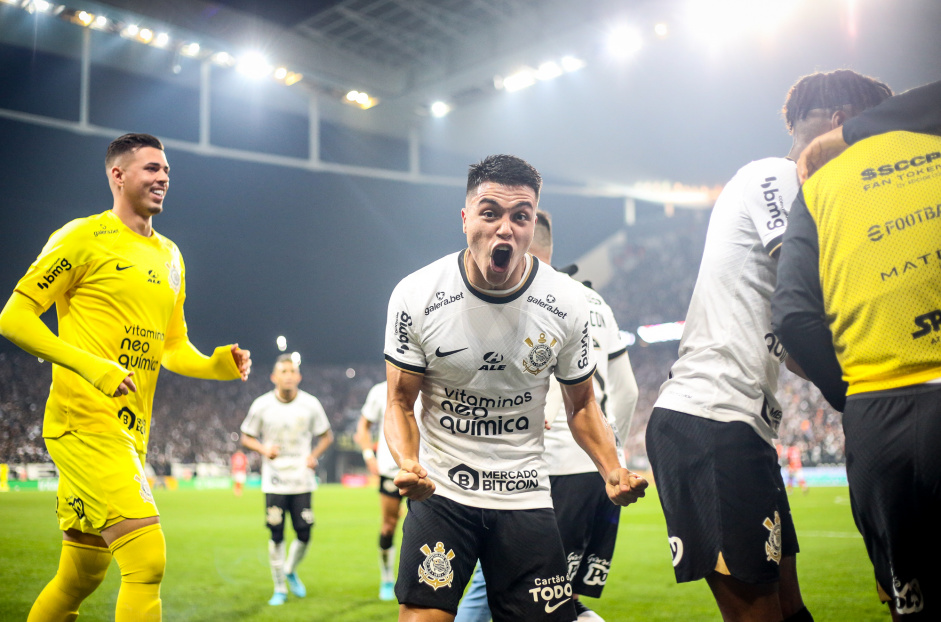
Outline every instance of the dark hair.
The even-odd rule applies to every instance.
[[[488,181],[511,187],[516,186],[527,186],[533,189],[537,200],[541,189],[542,179],[537,170],[526,161],[515,156],[501,154],[489,156],[480,162],[469,167],[467,186],[468,195],[483,183]]]
[[[533,244],[551,250],[552,246],[551,217],[549,213],[543,210],[536,210],[535,230]]]
[[[110,166],[115,160],[127,153],[132,153],[143,147],[152,147],[157,149],[164,150],[164,146],[159,139],[149,134],[134,133],[130,133],[121,136],[111,142],[108,148],[105,161],[106,167]]]
[[[278,364],[285,362],[294,362],[293,354],[285,353],[279,355],[276,359],[272,367],[272,373],[276,372]],[[299,365],[295,365],[295,367],[299,367]]]
[[[789,90],[782,111],[789,132],[793,132],[796,123],[806,118],[811,111],[816,109],[837,110],[844,106],[853,106],[855,114],[872,107],[892,96],[892,91],[885,83],[848,69],[842,69],[829,72],[819,72],[802,77]]]

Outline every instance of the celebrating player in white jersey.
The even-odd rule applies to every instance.
[[[568,579],[575,595],[600,597],[607,579],[615,546],[621,509],[608,502],[604,482],[598,479],[591,459],[575,441],[567,424],[560,385],[553,377],[547,397],[546,418],[550,425],[545,434],[545,455],[549,470],[553,505],[567,561]],[[598,293],[586,285],[580,285],[588,303],[592,344],[597,356],[597,365],[593,380],[596,398],[610,425],[622,439],[627,437],[638,396],[638,389],[623,340],[612,310]],[[471,585],[460,605],[455,622],[487,622],[491,618],[483,574],[478,566]],[[529,251],[545,265],[551,264],[552,252],[551,218],[547,212],[538,209],[534,239]],[[575,604],[578,620],[603,620],[576,597]]]
[[[775,397],[780,364],[788,356],[772,332],[770,298],[775,286],[777,254],[787,223],[788,211],[798,191],[795,159],[812,139],[887,96],[885,85],[846,69],[803,77],[789,91],[783,110],[794,140],[788,158],[768,158],[745,165],[726,186],[713,209],[698,279],[692,296],[678,358],[662,388],[647,428],[647,448],[665,515],[677,582],[706,579],[725,620],[813,620],[801,599],[796,570],[797,538],[773,443],[783,412]]]
[[[392,600],[394,596],[394,553],[393,538],[399,520],[402,497],[393,481],[399,469],[390,452],[383,431],[383,424],[387,401],[387,382],[383,381],[372,387],[367,395],[357,427],[355,439],[362,449],[364,462],[372,474],[379,476],[379,488],[382,519],[379,542],[380,576],[379,600]],[[373,449],[373,426],[375,426],[378,439],[377,447]],[[419,402],[415,408],[421,408]]]
[[[277,357],[271,377],[275,389],[259,397],[253,402],[241,427],[241,445],[262,454],[262,491],[266,497],[267,525],[271,533],[269,544],[269,560],[275,588],[268,605],[278,606],[286,603],[288,588],[297,597],[306,597],[306,588],[295,571],[306,553],[314,520],[312,508],[312,493],[317,487],[314,469],[333,440],[329,421],[319,399],[297,387],[302,378],[297,365],[288,353]],[[285,514],[290,514],[296,535],[285,560],[284,529]],[[315,436],[318,442],[311,448]]]
[[[391,298],[385,350],[389,393],[384,432],[400,470],[394,481],[408,501],[396,588],[401,620],[451,620],[478,558],[487,577],[491,605],[495,620],[574,620],[575,614],[563,551],[553,513],[543,449],[544,409],[550,374],[560,379],[571,429],[605,480],[609,499],[623,506],[643,495],[647,482],[620,466],[613,436],[595,400],[591,378],[595,364],[589,329],[589,308],[576,283],[526,253],[532,241],[541,178],[534,168],[518,157],[491,156],[470,168],[462,220],[469,248],[439,260],[400,281]],[[420,393],[422,412],[416,416],[412,407]]]

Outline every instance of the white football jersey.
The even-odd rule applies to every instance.
[[[633,399],[622,397],[620,404],[611,396],[608,384],[610,379],[608,367],[610,361],[622,356],[627,357],[627,346],[622,337],[612,310],[597,292],[579,283],[582,292],[589,304],[590,329],[593,347],[596,354],[597,365],[593,380],[596,399],[604,412],[612,430],[629,429],[637,399],[636,383],[631,372],[629,381],[634,386]],[[598,471],[590,457],[576,442],[569,427],[559,384],[553,381],[547,401],[546,418],[552,426],[545,433],[545,450],[550,475],[554,476],[594,472]],[[625,463],[620,440],[616,431],[619,457],[623,467]]]
[[[498,509],[526,509],[552,507],[543,441],[545,401],[551,374],[564,383],[576,384],[590,379],[596,365],[591,342],[588,305],[576,282],[527,254],[524,277],[519,287],[507,292],[485,293],[470,285],[464,267],[465,251],[447,256],[406,277],[396,287],[390,300],[385,355],[387,362],[407,372],[422,374],[419,460],[437,486],[436,493],[467,506]]]
[[[377,466],[381,476],[392,479],[398,474],[399,468],[390,452],[384,433],[384,418],[387,402],[387,382],[383,381],[371,388],[367,395],[364,405],[361,410],[362,416],[376,426],[376,434],[378,434],[378,443],[376,451]],[[416,414],[419,406],[420,402],[416,402]]]
[[[272,460],[263,456],[262,471],[262,492],[276,494],[297,494],[315,490],[317,486],[313,470],[307,468],[306,460],[311,452],[313,439],[320,436],[330,430],[330,423],[319,399],[300,389],[295,398],[287,403],[280,401],[274,391],[263,394],[252,403],[247,416],[241,426],[241,432],[256,438],[266,445],[277,444],[280,448],[280,454]]]
[[[762,438],[772,445],[783,413],[775,395],[781,362],[786,358],[786,352],[772,333],[770,299],[775,286],[777,259],[771,256],[780,245],[787,223],[788,212],[799,190],[795,162],[782,158],[767,158],[752,162],[740,169],[719,195],[711,216],[699,273],[692,297],[679,349],[679,359],[672,367],[669,379],[662,385],[656,406],[724,422],[740,421],[750,424]]]

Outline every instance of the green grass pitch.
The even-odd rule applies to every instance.
[[[237,498],[228,490],[155,491],[168,544],[168,567],[162,590],[164,620],[176,622],[263,621],[364,622],[397,619],[397,604],[378,601],[378,496],[374,489],[346,489],[336,485],[324,485],[315,494],[316,525],[310,550],[298,572],[309,588],[307,599],[290,598],[284,606],[273,608],[265,604],[273,591],[267,561],[267,531],[264,526],[263,495],[254,489]],[[888,614],[875,595],[871,566],[852,520],[846,488],[814,488],[806,496],[795,491],[791,499],[802,550],[797,562],[804,600],[818,621],[888,621]],[[674,581],[664,522],[655,492],[637,504],[623,510],[617,549],[604,597],[585,601],[608,621],[721,620],[705,582],[677,585]],[[35,596],[53,575],[58,561],[60,536],[53,515],[54,495],[43,491],[0,494],[0,620],[24,620]],[[83,604],[79,621],[112,620],[119,581],[118,568],[113,564],[103,585]]]

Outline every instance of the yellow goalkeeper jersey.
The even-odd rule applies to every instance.
[[[172,241],[154,231],[150,237],[141,236],[126,226],[111,210],[97,215],[74,220],[52,235],[35,262],[16,286],[16,291],[34,300],[45,310],[55,303],[58,321],[58,336],[64,341],[132,372],[137,391],[121,397],[107,396],[77,373],[58,365],[53,365],[52,385],[44,416],[43,437],[56,438],[72,430],[130,435],[139,452],[146,452],[154,394],[161,363],[176,371],[208,378],[233,379],[240,375],[232,356],[218,350],[212,359],[202,356],[189,344],[183,310],[185,295],[185,269],[179,249]],[[167,365],[176,356],[175,365]]]
[[[833,334],[835,350],[849,388],[847,394],[889,389],[921,383],[941,377],[941,137],[904,132],[893,132],[872,137],[855,144],[809,179],[803,188],[804,201],[817,227],[819,246],[819,276],[826,314]]]

